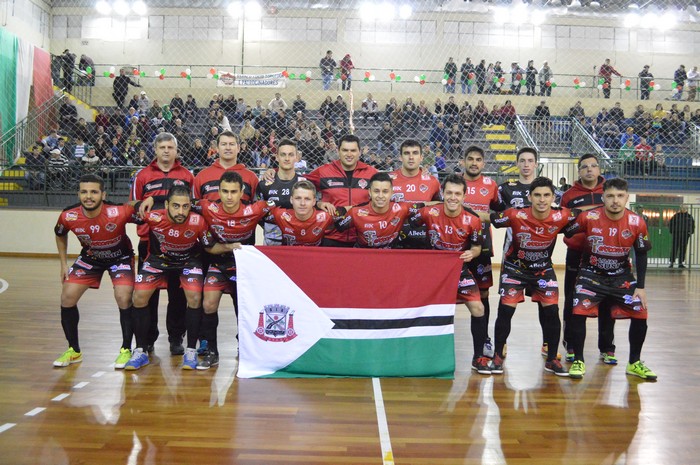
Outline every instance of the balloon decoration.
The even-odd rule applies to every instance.
[[[441,81],[441,82],[443,85],[447,85],[448,81],[448,80],[443,78]]]
[[[289,74],[287,70],[283,70],[282,72],[282,76],[286,78],[289,78]]]
[[[364,73],[364,77],[368,79],[369,79],[369,78],[371,75],[371,73],[367,71]]]
[[[305,80],[306,83],[309,83],[311,81],[311,77],[309,77],[308,74]]]
[[[402,78],[401,77],[400,75],[396,75],[395,80],[396,82],[400,82]]]
[[[526,85],[526,81],[525,79],[521,79],[519,83],[520,83],[521,87],[522,86]]]
[[[138,69],[137,68],[133,68],[132,70],[132,74],[135,76],[138,76],[140,74]]]
[[[394,72],[392,72],[389,74],[390,80],[395,80],[397,76]]]
[[[421,79],[419,83],[420,83],[421,86],[425,85],[426,81],[423,79]]]
[[[415,82],[420,82],[420,78],[417,74],[416,76],[413,77],[415,78],[413,78]]]
[[[302,73],[299,75],[299,79],[302,80],[306,80],[307,76],[305,73]]]

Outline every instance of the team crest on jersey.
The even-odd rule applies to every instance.
[[[185,182],[179,179],[175,179],[173,182],[173,185],[176,186],[182,186],[186,185]]]
[[[624,230],[623,230],[621,234],[624,239],[628,239],[628,238],[632,237],[633,233],[630,230],[626,229]]]
[[[316,221],[325,221],[326,217],[326,212],[321,212],[316,215]]]
[[[243,215],[251,215],[253,212],[253,208],[250,206],[246,206],[243,212]]]
[[[528,217],[527,213],[524,211],[518,211],[516,217],[522,219],[527,219]]]
[[[363,179],[360,179],[358,182],[358,186],[363,189],[365,189],[368,185],[368,184],[367,180]]]
[[[162,221],[162,216],[158,213],[151,212],[150,216],[149,214],[149,219],[154,220],[152,221],[158,222]]]
[[[240,220],[240,224],[241,226],[245,226],[249,224],[251,220],[248,218],[244,218]]]
[[[589,211],[586,216],[587,219],[594,220],[598,220],[600,217],[600,213],[597,211]]]
[[[293,339],[297,336],[294,326],[293,311],[287,306],[279,304],[265,305],[263,309],[259,314],[258,326],[254,334],[263,341],[272,342],[287,342]]]
[[[541,279],[537,281],[538,286],[543,289],[548,287],[553,288],[551,287],[558,288],[558,282],[550,279],[549,281],[542,279]]]
[[[466,230],[462,229],[463,228],[458,228],[457,231],[458,236],[463,237],[467,235],[467,234]]]
[[[117,208],[115,207],[111,207],[107,208],[107,216],[111,218],[117,217],[119,213]]]
[[[390,222],[392,226],[395,226],[399,224],[401,218],[395,217]]]
[[[209,210],[215,213],[218,213],[219,211],[219,206],[215,203],[210,203],[208,207]]]
[[[215,284],[217,281],[217,277],[215,276],[209,276],[206,280],[207,284]]]
[[[429,210],[429,214],[436,217],[439,216],[439,212],[440,213],[438,208],[437,208],[434,207]]]
[[[560,212],[556,212],[552,215],[552,219],[555,221],[558,221],[562,219],[562,213]]]
[[[483,196],[487,196],[489,192],[490,191],[486,188],[482,187],[480,190],[480,194]]]
[[[289,212],[286,211],[281,214],[281,218],[286,221],[290,221],[292,218]]]
[[[639,218],[641,218],[637,215],[630,215],[629,218],[629,224],[633,226],[635,226],[639,225]]]
[[[82,245],[89,247],[92,242],[91,236],[87,234],[82,234],[76,236]]]
[[[110,271],[114,272],[121,271],[130,271],[131,269],[131,265],[129,264],[120,264],[118,265],[114,265],[110,266]]]
[[[369,211],[366,209],[358,209],[358,216],[367,216],[369,215]]]
[[[517,290],[514,288],[510,288],[508,291],[508,295],[512,297],[513,297],[517,294]]]
[[[313,235],[317,236],[321,234],[323,232],[322,228],[318,227],[312,230]]]
[[[113,223],[108,223],[107,225],[106,223],[105,229],[110,232],[116,231],[117,225]]]
[[[395,202],[392,206],[392,212],[396,212],[401,210],[401,208],[400,204],[396,203]]]
[[[430,188],[427,185],[423,184],[422,183],[419,187],[419,190],[423,193],[424,193]]]
[[[73,211],[66,213],[65,218],[66,221],[76,221],[78,218],[78,213]]]
[[[392,172],[393,173],[389,173],[389,177],[393,180],[397,179],[397,174]]]
[[[199,224],[199,216],[197,215],[191,215],[190,218],[190,224],[194,225]]]
[[[589,299],[585,299],[581,301],[581,305],[585,308],[586,308],[590,307],[592,303],[591,302]]]
[[[184,234],[184,237],[189,239],[195,235],[194,231],[190,230],[186,230]]]
[[[559,228],[555,226],[553,226],[548,228],[548,232],[551,234],[553,234],[557,232]]]
[[[75,270],[74,274],[78,277],[81,277],[85,275],[87,273],[84,270],[80,269],[76,270]]]
[[[197,267],[194,267],[190,268],[186,268],[182,270],[182,274],[186,276],[191,274],[196,275],[200,275],[204,274],[202,268]]]
[[[493,182],[491,178],[487,177],[483,176],[485,177],[482,177],[483,181],[483,184],[487,185],[491,185]]]

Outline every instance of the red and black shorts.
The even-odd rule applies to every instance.
[[[468,263],[469,269],[472,273],[477,283],[478,288],[481,290],[487,290],[493,286],[493,278],[491,257],[487,253],[483,253]]]
[[[104,272],[108,272],[112,281],[113,286],[128,286],[130,287],[134,285],[134,257],[123,257],[109,264],[99,264],[88,262],[80,255],[68,270],[68,276],[65,282],[75,284],[86,285],[94,289],[98,289]]]
[[[466,263],[462,268],[458,285],[457,303],[461,303],[481,301],[480,292],[477,283]]]
[[[199,258],[189,260],[186,264],[179,266],[168,266],[157,259],[147,258],[142,265],[135,279],[135,290],[147,290],[166,289],[168,282],[168,276],[173,273],[177,273],[180,278],[180,285],[186,291],[202,292],[204,279],[204,273],[201,262]]]
[[[526,299],[523,293],[527,292],[533,302],[539,302],[544,306],[557,305],[559,297],[558,283],[554,270],[550,268],[538,271],[524,270],[504,263],[502,267],[500,279],[499,292],[502,303],[511,306],[515,306]]]
[[[631,273],[619,276],[601,276],[586,270],[581,270],[576,281],[573,305],[573,314],[591,317],[597,317],[599,304],[604,300],[609,301],[611,316],[616,319],[647,319],[647,310],[638,298],[633,297],[636,289],[636,280]]]
[[[204,292],[211,291],[218,291],[229,294],[234,293],[236,282],[236,267],[235,262],[225,264],[210,264],[206,276],[204,284]]]

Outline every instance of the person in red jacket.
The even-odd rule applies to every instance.
[[[194,177],[188,169],[181,165],[178,155],[178,147],[177,140],[173,134],[165,132],[158,135],[154,141],[155,157],[154,161],[137,173],[132,186],[130,200],[144,200],[153,196],[154,202],[152,209],[163,209],[170,189],[177,185],[187,186],[190,190],[194,182]],[[185,352],[182,343],[186,331],[185,322],[186,300],[178,279],[169,277],[168,286],[168,302],[166,324],[170,345],[171,355],[181,355]],[[158,327],[158,312],[159,292],[154,292],[149,302],[150,322],[148,340],[146,351],[150,353],[159,334]],[[138,265],[140,269],[149,249],[149,226],[145,224],[137,228],[140,239],[138,247]]]
[[[602,84],[604,98],[608,99],[610,98],[611,78],[613,74],[621,77],[622,76],[610,63],[610,59],[606,57],[604,64],[600,68],[598,76],[604,80]]]
[[[583,154],[578,161],[579,178],[570,189],[563,194],[560,205],[563,207],[585,211],[602,205],[603,184],[605,180],[600,173],[600,166],[598,158],[593,154]],[[577,234],[572,237],[563,239],[567,246],[566,267],[564,286],[565,300],[563,313],[564,327],[564,345],[567,349],[566,360],[570,362],[574,361],[574,352],[572,343],[573,337],[570,323],[574,304],[575,284],[580,267],[581,258],[585,244],[586,239],[583,234]],[[609,306],[604,306],[599,313],[598,322],[599,333],[598,344],[601,358],[605,364],[616,364],[614,337],[614,322],[610,315]]]

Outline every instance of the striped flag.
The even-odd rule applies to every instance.
[[[285,247],[244,247],[236,252],[239,312],[239,378],[256,377],[395,376],[452,378],[454,374],[454,315],[458,281],[462,263],[455,252]]]

